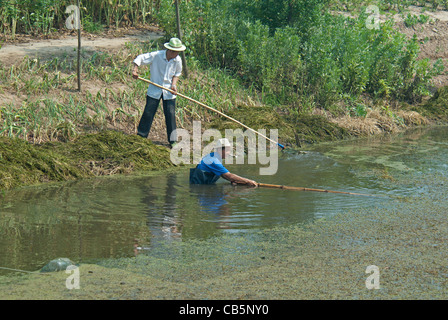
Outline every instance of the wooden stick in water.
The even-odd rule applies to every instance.
[[[328,193],[347,194],[351,195],[368,196],[377,197],[380,195],[363,194],[359,193],[336,191],[321,189],[317,189],[300,187],[296,187],[272,184],[258,183],[258,187],[275,188],[289,190],[304,191],[308,191],[319,192]]]

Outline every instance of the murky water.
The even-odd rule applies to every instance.
[[[387,206],[390,200],[386,197],[369,197],[260,188],[233,187],[223,180],[212,186],[189,186],[188,181],[188,169],[173,174],[145,177],[122,177],[102,178],[9,191],[0,197],[0,266],[33,271],[39,269],[49,261],[58,257],[67,257],[76,262],[92,262],[111,257],[129,257],[156,247],[160,242],[188,240],[194,238],[203,239],[223,233],[245,233],[282,224],[306,223],[318,218],[371,206],[380,207]],[[385,136],[362,140],[324,144],[310,148],[307,153],[287,152],[280,156],[277,174],[270,176],[258,176],[258,166],[233,165],[228,167],[232,172],[266,183],[372,194],[404,197],[425,192],[425,188],[401,184],[391,183],[391,173],[404,175],[425,174],[447,175],[448,128],[425,129],[415,130],[395,136]]]

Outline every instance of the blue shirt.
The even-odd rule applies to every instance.
[[[198,165],[197,168],[207,172],[210,172],[214,174],[219,177],[220,176],[225,173],[230,172],[223,166],[222,161],[222,159],[218,153],[215,157],[215,155],[214,151],[208,155],[204,157]]]

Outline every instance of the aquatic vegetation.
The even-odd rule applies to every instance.
[[[162,242],[148,250],[142,251],[135,257],[105,259],[95,264],[79,263],[81,290],[68,290],[64,285],[68,275],[64,272],[54,272],[47,276],[32,274],[0,276],[0,298],[5,299],[264,299],[432,299],[447,299],[446,265],[448,250],[447,234],[448,184],[446,173],[446,129],[439,129],[428,137],[425,130],[418,129],[409,136],[402,137],[395,145],[389,145],[391,135],[379,138],[371,145],[360,139],[354,143],[330,144],[331,148],[340,149],[336,153],[362,175],[380,180],[388,190],[402,190],[406,195],[363,207],[353,206],[341,210],[330,216],[299,225],[288,223],[276,227],[237,233],[225,232],[221,235],[209,236],[199,239],[184,238],[180,241]],[[403,164],[418,169],[405,171],[390,167],[372,166],[370,158],[362,160],[365,166],[354,160],[365,153],[375,158],[382,153],[374,152],[378,147],[391,155],[402,154]],[[372,290],[366,289],[366,267],[376,265],[380,273],[380,289]],[[147,225],[143,220],[142,229]]]
[[[301,115],[296,117],[294,121],[295,134],[297,145],[301,146],[302,143],[314,143],[320,141],[329,141],[346,138],[350,137],[350,132],[336,124],[329,121],[325,118],[321,116],[305,115]]]
[[[413,197],[407,201],[392,201],[388,207],[372,208],[341,213],[306,225],[283,226],[258,231],[251,234],[226,234],[204,240],[176,241],[162,244],[154,251],[131,258],[106,259],[97,264],[79,264],[82,290],[67,290],[64,285],[67,274],[58,271],[46,277],[36,274],[29,274],[18,276],[0,277],[0,288],[9,288],[0,291],[0,298],[5,299],[160,299],[352,299],[447,299],[447,289],[444,262],[447,258],[447,244],[444,240],[447,231],[446,210],[446,180],[431,181],[429,185],[445,182],[444,187],[427,196]],[[380,273],[380,290],[370,290],[366,289],[366,268],[371,265],[377,266]],[[410,177],[399,177],[400,183]]]
[[[0,137],[0,189],[10,189],[21,186],[53,181],[63,181],[103,175],[111,175],[119,173],[144,172],[155,170],[162,170],[173,166],[169,157],[169,152],[167,148],[154,145],[151,141],[134,135],[126,135],[122,132],[112,131],[104,131],[99,133],[83,135],[69,142],[50,142],[40,145],[34,145],[17,138],[12,139]]]
[[[286,143],[290,144],[294,144],[294,129],[293,124],[288,122],[284,117],[277,112],[273,112],[271,107],[263,106],[256,106],[240,105],[230,110],[226,114],[241,122],[254,130],[265,129],[269,138],[269,130],[274,129],[278,130],[278,135],[280,139]],[[211,119],[210,127],[220,130],[222,135],[225,136],[225,129],[240,129],[244,131],[247,129],[229,120],[222,117]]]
[[[264,129],[269,133],[269,129],[277,129],[279,137],[282,141],[288,145],[294,145],[300,147],[304,144],[310,144],[318,142],[342,139],[350,137],[350,132],[337,124],[330,122],[325,116],[304,114],[296,115],[286,114],[279,112],[272,112],[271,107],[264,106],[262,107],[240,105],[229,112],[228,115],[237,119],[249,127],[255,130]],[[224,134],[225,129],[236,129],[238,128],[245,129],[229,120],[223,118],[221,119],[215,119],[211,121],[210,126],[219,130]]]

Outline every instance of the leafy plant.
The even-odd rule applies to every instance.
[[[90,14],[85,14],[87,15],[82,16],[82,24],[83,28],[86,32],[93,33],[99,33],[103,31],[104,29],[103,25],[101,23],[97,22],[95,22]]]
[[[408,13],[405,19],[403,20],[406,27],[412,27],[418,24],[422,24],[426,23],[429,19],[429,16],[422,14],[419,15],[419,16]]]

